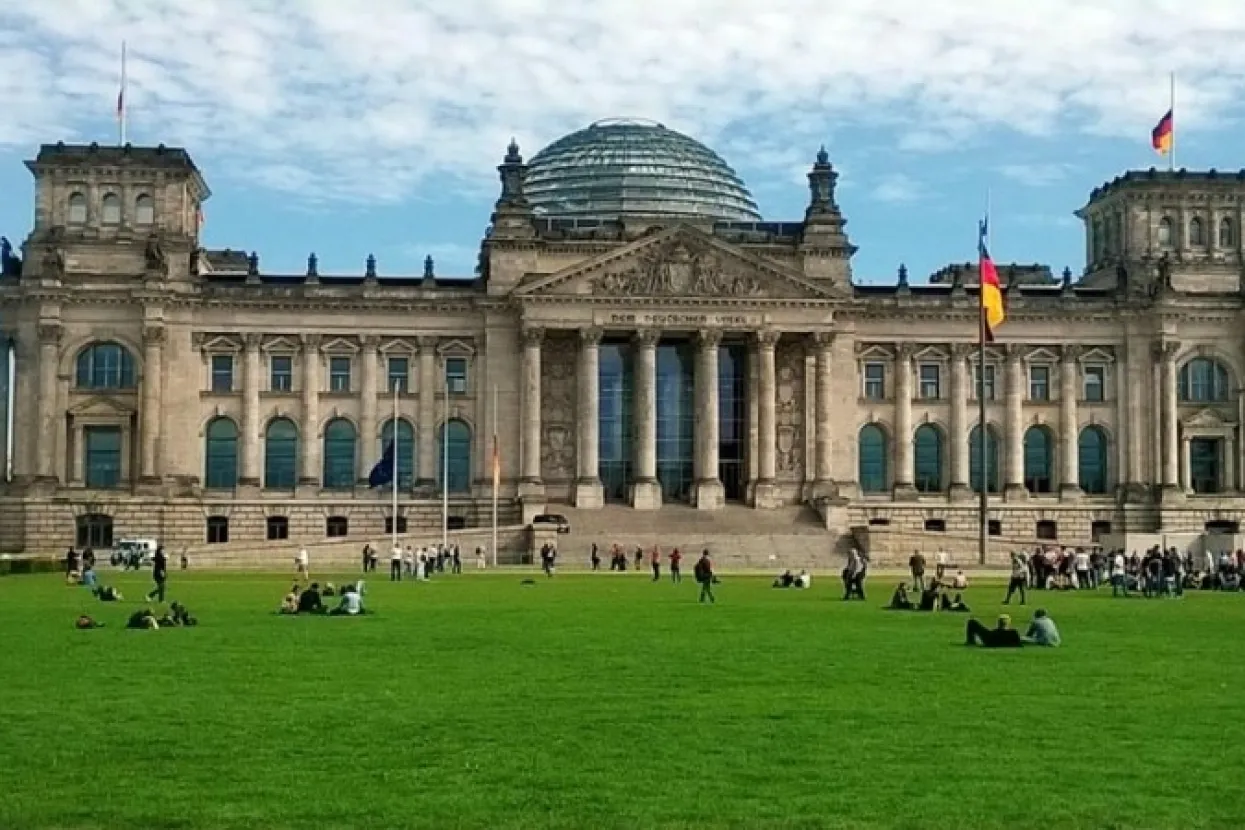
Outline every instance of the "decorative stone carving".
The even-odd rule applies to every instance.
[[[777,395],[776,418],[777,429],[776,468],[777,478],[782,481],[799,482],[804,481],[805,453],[805,359],[804,350],[798,342],[783,342],[777,349],[775,357],[776,363]]]
[[[322,341],[322,336],[317,333],[305,333],[300,335],[300,340],[305,351],[314,351],[318,349]]]
[[[243,334],[243,339],[244,347],[251,352],[260,348],[263,338],[262,334],[254,332],[248,332]]]
[[[167,332],[164,326],[149,325],[144,327],[143,332],[143,340],[145,344],[158,346],[163,344],[166,340]]]
[[[1019,344],[1012,343],[1002,346],[1007,362],[1020,362],[1024,356],[1024,347]]]
[[[40,344],[49,345],[59,345],[63,332],[62,326],[57,322],[40,322],[38,326],[38,339]]]
[[[373,335],[365,335],[361,337],[361,344],[363,349],[369,351],[374,351],[378,349],[380,340],[379,336]]]
[[[42,258],[42,277],[52,279],[61,279],[65,276],[67,259],[64,248],[57,244],[48,249]]]
[[[20,276],[22,268],[22,259],[13,253],[13,248],[9,240],[5,237],[0,236],[0,275],[7,276]]]
[[[150,274],[161,276],[167,276],[168,267],[167,258],[161,245],[159,235],[154,233],[148,236],[145,251],[145,270]]]
[[[977,347],[973,345],[965,343],[954,343],[950,346],[952,359],[958,361],[966,359],[977,351]]]
[[[586,327],[579,330],[579,335],[581,343],[588,345],[596,345],[600,343],[603,335],[603,330],[599,327]]]
[[[545,334],[544,328],[533,326],[526,326],[522,329],[521,336],[525,346],[540,346],[544,340]]]
[[[759,297],[764,295],[763,282],[736,262],[726,266],[717,253],[701,242],[688,239],[677,238],[643,251],[623,270],[607,273],[593,281],[594,292],[617,296],[682,296]]]
[[[722,338],[722,332],[717,329],[702,329],[697,332],[697,342],[700,347],[709,349],[716,348],[720,345]]]
[[[1174,360],[1181,347],[1180,341],[1170,340],[1163,341],[1154,343],[1152,347],[1153,356],[1156,361],[1161,361]]]
[[[656,346],[660,339],[661,335],[660,330],[652,329],[639,329],[634,332],[633,339],[636,345],[643,346]]]
[[[541,476],[544,481],[566,481],[575,478],[576,440],[576,374],[578,351],[576,337],[560,334],[546,340],[542,351],[541,370],[541,417],[542,433],[541,456]]]
[[[1074,362],[1078,361],[1085,351],[1080,345],[1069,344],[1062,347],[1062,359],[1066,362]]]
[[[905,361],[909,361],[914,358],[916,351],[916,344],[908,342],[901,342],[896,345],[895,352],[897,360]]]
[[[780,339],[781,333],[773,330],[763,330],[755,332],[755,338],[758,346],[763,349],[773,349]]]
[[[811,343],[816,349],[827,349],[833,346],[836,336],[836,332],[821,331],[813,333],[810,337]]]

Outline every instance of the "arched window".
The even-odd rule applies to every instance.
[[[942,434],[938,428],[930,424],[923,424],[915,432],[914,441],[915,486],[918,491],[928,493],[939,492],[943,486],[943,452],[944,446]]]
[[[1178,392],[1181,401],[1195,403],[1226,402],[1229,398],[1230,391],[1227,369],[1218,361],[1210,358],[1198,357],[1189,361],[1180,369],[1178,381]]]
[[[296,486],[298,447],[297,427],[290,419],[279,418],[270,422],[265,433],[265,448],[264,487],[276,489],[292,489]]]
[[[76,384],[78,388],[99,390],[114,389],[133,389],[136,384],[133,358],[127,349],[117,343],[106,342],[89,345],[78,355],[76,367]]]
[[[101,219],[104,224],[120,224],[122,215],[121,204],[121,199],[116,193],[109,193],[104,195],[101,201]]]
[[[1098,426],[1087,426],[1080,434],[1078,442],[1079,480],[1081,488],[1086,494],[1107,494],[1108,439],[1104,431]]]
[[[233,420],[220,416],[207,425],[205,454],[206,455],[205,486],[210,489],[232,488],[237,485],[238,473],[238,429]]]
[[[142,194],[135,199],[135,223],[141,225],[149,225],[154,223],[155,217],[155,208],[153,196]]]
[[[1170,247],[1173,243],[1173,225],[1172,220],[1168,217],[1163,217],[1159,222],[1157,234],[1158,245]]]
[[[397,472],[397,480],[399,489],[408,489],[412,486],[415,467],[415,458],[416,448],[414,430],[410,423],[403,419],[399,419],[396,450]],[[393,439],[394,431],[392,418],[384,424],[381,437],[380,457]]]
[[[988,474],[986,478],[988,492],[999,492],[1001,479],[999,462],[998,441],[994,429],[987,427],[986,434],[985,460]],[[970,461],[970,486],[974,492],[981,492],[982,484],[982,453],[981,428],[978,424],[972,429],[969,439]]]
[[[861,491],[867,493],[885,492],[888,488],[888,476],[887,437],[882,428],[875,424],[868,424],[860,430],[858,438],[858,476]]]
[[[70,195],[68,199],[68,215],[67,220],[69,224],[86,224],[88,217],[88,204],[85,195],[79,192],[75,192]]]
[[[466,492],[470,490],[471,476],[471,432],[469,426],[462,420],[455,419],[448,422],[448,430],[443,426],[439,440],[438,447],[440,474],[439,479],[442,488],[446,488],[448,471],[448,492]]]
[[[1190,246],[1204,246],[1206,243],[1204,225],[1202,219],[1195,217],[1190,220],[1188,229],[1189,239]]]
[[[1045,427],[1033,426],[1025,433],[1023,442],[1024,460],[1024,485],[1030,493],[1051,493],[1053,484],[1053,459],[1051,434]]]
[[[1218,245],[1222,248],[1231,248],[1236,246],[1236,239],[1235,228],[1233,222],[1230,218],[1225,217],[1220,220],[1218,231]]]
[[[328,423],[324,429],[323,487],[330,489],[343,489],[353,487],[355,480],[356,439],[357,435],[354,425],[347,420],[339,418]]]

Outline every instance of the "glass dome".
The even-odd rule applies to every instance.
[[[614,119],[597,122],[550,144],[531,158],[524,184],[525,194],[537,215],[546,217],[614,219],[624,215],[671,216],[728,221],[760,222],[761,216],[744,183],[721,157],[704,145],[659,123],[626,119]]]

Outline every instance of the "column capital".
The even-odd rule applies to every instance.
[[[250,332],[243,335],[243,341],[245,348],[249,351],[253,351],[258,350],[262,342],[262,335],[258,333]]]
[[[1024,356],[1025,350],[1023,345],[1015,343],[1008,343],[1003,346],[1004,355],[1009,364],[1019,364]]]
[[[950,347],[952,358],[956,361],[962,361],[973,355],[977,348],[975,345],[966,343],[953,343]]]
[[[305,351],[317,351],[322,341],[322,335],[316,333],[300,334],[300,341]]]
[[[525,325],[521,331],[521,336],[525,347],[538,347],[542,344],[545,334],[545,329],[542,327]]]
[[[1062,360],[1066,363],[1075,363],[1083,355],[1084,351],[1082,346],[1074,344],[1070,344],[1062,346]]]
[[[378,349],[380,340],[379,336],[375,335],[365,335],[361,337],[361,346],[364,351],[374,351]]]
[[[652,347],[656,346],[660,339],[662,334],[660,330],[648,328],[649,329],[639,329],[634,332],[633,339],[637,345],[645,347]]]
[[[722,331],[718,329],[700,329],[697,333],[697,342],[700,347],[704,349],[715,349],[720,345],[722,338]]]
[[[581,344],[587,346],[595,346],[599,344],[603,335],[603,331],[602,327],[590,326],[581,328],[578,332]]]
[[[148,325],[144,327],[142,334],[144,345],[159,347],[166,341],[167,331],[163,325]]]
[[[415,338],[416,343],[419,353],[434,353],[439,341],[438,337],[425,335]]]
[[[836,333],[831,331],[816,331],[809,335],[810,342],[817,349],[827,350],[833,346],[836,338]]]
[[[916,344],[909,342],[900,342],[896,344],[895,351],[896,358],[901,361],[911,361],[915,355],[916,351]]]
[[[37,334],[40,345],[59,345],[63,334],[63,328],[58,321],[46,322],[42,320],[39,324]]]
[[[757,345],[762,349],[773,350],[781,336],[781,332],[770,329],[765,329],[754,332],[754,337]]]
[[[1181,347],[1181,343],[1176,340],[1167,339],[1153,343],[1152,352],[1155,359],[1170,362],[1174,360]]]

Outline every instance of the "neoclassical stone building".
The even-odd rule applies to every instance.
[[[502,522],[515,523],[542,512],[622,504],[620,534],[674,503],[715,511],[734,502],[761,511],[802,502],[818,509],[833,540],[860,526],[972,533],[982,479],[976,395],[987,397],[990,533],[1007,538],[1084,540],[1106,533],[1233,529],[1245,512],[1242,376],[1245,371],[1241,226],[1245,218],[1245,173],[1132,171],[1094,190],[1083,208],[1087,265],[1078,279],[1038,266],[1003,266],[1010,320],[978,365],[976,265],[950,266],[918,284],[903,269],[885,284],[852,280],[853,252],[835,193],[837,175],[823,150],[810,168],[808,208],[800,221],[763,221],[742,182],[716,153],[654,123],[601,122],[552,144],[526,164],[513,143],[499,168],[501,188],[474,278],[441,278],[430,260],[421,276],[391,276],[371,257],[357,275],[320,275],[313,254],[303,274],[267,273],[258,255],[200,247],[201,206],[211,193],[187,151],[172,148],[45,145],[28,165],[35,182],[34,228],[4,260],[0,323],[15,360],[7,384],[0,550],[38,550],[153,535],[178,546],[282,539],[375,538],[394,522],[388,491],[367,488],[367,473],[396,433],[399,471],[399,530],[440,527],[442,488],[449,489],[451,523],[471,527],[489,522],[494,405],[501,465]]]

